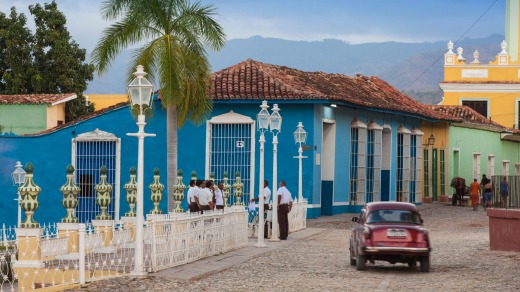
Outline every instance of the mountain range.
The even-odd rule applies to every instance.
[[[437,84],[443,79],[443,56],[447,49],[448,40],[434,42],[412,43],[391,42],[356,44],[350,44],[341,40],[329,39],[321,41],[294,41],[256,36],[245,39],[234,39],[227,41],[226,46],[219,52],[208,51],[208,57],[214,72],[233,65],[249,58],[262,62],[290,67],[305,71],[320,71],[330,73],[338,73],[351,76],[357,74],[378,76],[406,94],[424,103],[438,103],[442,97],[442,92]],[[124,93],[127,85],[125,78],[132,52],[127,50],[122,52],[113,63],[111,69],[101,77],[96,76],[89,84],[85,94]],[[467,38],[455,43],[455,47],[463,47],[464,51],[463,55],[469,63],[473,58],[473,51],[478,50],[480,54],[480,61],[485,64],[494,59],[500,51],[500,43],[505,38],[501,35],[491,35],[485,38],[472,39]]]

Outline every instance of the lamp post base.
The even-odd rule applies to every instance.
[[[264,248],[268,246],[263,242],[259,242],[254,245],[256,247]]]
[[[130,276],[135,277],[146,277],[148,274],[148,272],[142,271],[132,271],[130,274]]]

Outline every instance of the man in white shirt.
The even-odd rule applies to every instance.
[[[219,210],[223,210],[224,208],[224,201],[223,184],[224,183],[220,182],[218,183],[218,187],[215,191],[215,201],[216,209]]]
[[[293,200],[290,191],[286,187],[286,181],[282,180],[278,189],[277,196],[278,194],[278,218],[280,233],[280,240],[286,240],[289,232],[288,215],[292,208],[292,202]]]
[[[269,209],[269,202],[271,194],[271,190],[268,187],[268,181],[266,180],[264,180],[264,187],[263,191],[264,201],[264,218],[266,217],[265,215]],[[268,238],[268,223],[265,219],[264,224],[264,238]],[[258,196],[257,198],[253,198],[252,197],[251,202],[258,202],[259,200]]]
[[[200,207],[198,201],[198,193],[199,189],[197,185],[196,184],[196,180],[192,180],[191,179],[189,188],[187,193],[188,201],[188,205],[190,212],[198,212],[200,211]]]
[[[213,203],[212,199],[213,196],[211,192],[207,187],[206,189],[206,182],[202,181],[199,188],[200,188],[198,200],[202,214],[205,210],[212,210],[213,208]]]

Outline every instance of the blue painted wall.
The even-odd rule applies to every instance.
[[[3,198],[0,202],[0,223],[15,225],[17,216],[16,189],[12,184],[11,175],[17,160],[25,164],[30,161],[35,165],[35,182],[43,188],[39,197],[40,207],[35,214],[36,220],[42,223],[59,221],[67,213],[61,205],[62,196],[58,189],[65,183],[66,167],[71,161],[71,152],[72,138],[76,135],[99,129],[114,134],[121,139],[121,190],[120,215],[129,210],[125,198],[126,193],[122,187],[129,179],[129,167],[137,165],[137,139],[125,135],[137,131],[137,127],[129,112],[129,107],[123,107],[93,118],[61,129],[55,132],[39,136],[25,137],[0,136],[0,187],[3,191]],[[283,117],[282,130],[278,137],[278,182],[286,179],[288,188],[296,198],[298,194],[298,159],[292,158],[298,155],[298,146],[294,142],[293,134],[299,121],[308,133],[306,145],[310,147],[302,154],[309,157],[303,160],[303,197],[309,200],[308,218],[321,217],[322,189],[321,165],[317,165],[315,157],[322,152],[323,119],[334,120],[336,124],[335,165],[332,214],[359,211],[360,206],[348,206],[349,172],[350,123],[356,117],[367,125],[372,119],[382,126],[386,124],[392,127],[392,164],[391,169],[395,169],[395,151],[396,131],[401,123],[411,130],[413,126],[420,127],[419,119],[394,114],[377,112],[340,106],[336,108],[315,102],[274,100],[268,104],[278,103]],[[152,181],[154,167],[161,168],[161,182],[166,186],[166,113],[158,101],[152,118],[147,120],[146,133],[156,133],[156,137],[145,139],[145,200],[144,211],[148,212],[153,207],[149,197],[150,193],[147,187]],[[195,125],[188,122],[179,131],[179,154],[178,165],[184,172],[184,184],[188,184],[191,171],[196,169],[198,178],[203,178],[205,173],[206,123]],[[214,102],[212,117],[233,111],[256,120],[260,101]],[[273,150],[271,133],[267,133],[265,148],[265,178],[272,183]],[[256,152],[255,163],[255,186],[254,195],[258,196],[259,156],[259,134],[257,130],[255,145]],[[390,177],[390,200],[395,200],[395,170]],[[160,206],[164,212],[167,206],[165,189],[163,201]],[[187,207],[184,201],[183,208]]]

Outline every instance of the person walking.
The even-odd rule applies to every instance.
[[[280,186],[277,193],[278,197],[278,217],[280,233],[280,240],[287,240],[289,229],[288,214],[292,208],[292,202],[293,200],[290,191],[286,187],[286,183],[283,179],[280,183]]]
[[[271,191],[268,186],[268,181],[264,179],[264,187],[263,191],[264,201],[264,219],[268,219],[266,218],[267,216],[266,215],[269,209],[269,204],[271,193]],[[264,238],[268,238],[268,224],[269,224],[267,220],[264,220]],[[249,201],[253,202],[257,202],[259,201],[259,197],[255,198],[253,198]]]
[[[224,183],[220,182],[219,181],[217,189],[215,191],[215,197],[216,209],[219,210],[223,210],[225,206],[224,201],[223,184]]]
[[[491,180],[487,178],[485,174],[483,174],[482,177],[481,184],[483,191],[483,197],[484,195],[483,204],[484,210],[490,206],[492,197],[492,184]]]
[[[190,180],[190,185],[187,194],[189,211],[193,213],[194,212],[200,212],[200,206],[198,201],[199,193],[198,195],[199,189],[199,188],[196,184],[196,180]]]
[[[474,179],[470,186],[471,196],[472,206],[474,211],[476,211],[479,203],[479,196],[480,185],[477,181],[477,178],[474,178]]]
[[[503,176],[502,181],[500,187],[501,208],[507,208],[507,202],[509,190],[509,186],[507,181],[507,177],[505,176]]]

